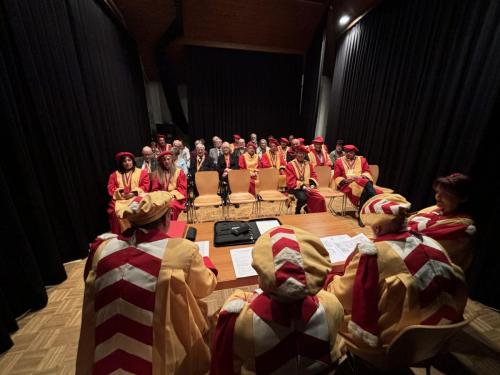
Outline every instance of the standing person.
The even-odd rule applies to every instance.
[[[326,212],[326,205],[324,197],[317,191],[317,177],[313,166],[304,158],[308,151],[305,146],[299,146],[296,150],[296,158],[286,165],[286,180],[288,189],[293,193],[297,200],[295,214],[299,214],[302,207],[306,204],[308,205],[304,209],[306,213],[322,212]]]
[[[117,170],[109,176],[107,188],[108,194],[112,197],[107,210],[111,232],[117,234],[122,233],[122,228],[118,219],[115,213],[115,203],[119,200],[128,200],[150,190],[150,181],[148,172],[146,170],[137,168],[134,155],[129,152],[120,152],[115,155],[115,160],[117,164]]]
[[[180,214],[185,208],[185,204],[187,196],[187,178],[183,171],[175,166],[173,159],[172,152],[170,151],[162,152],[158,157],[158,163],[159,165],[157,170],[153,177],[152,184],[152,191],[168,191],[174,198],[169,202],[172,209],[172,219],[176,221]]]
[[[345,154],[345,152],[343,150],[343,140],[337,140],[335,148],[330,154],[330,158],[332,162],[332,164],[334,164],[336,160],[344,156]]]
[[[324,138],[321,136],[317,136],[313,141],[313,146],[309,148],[310,150],[308,155],[311,163],[314,167],[319,166],[327,166],[332,167],[332,163],[326,148],[324,146]]]
[[[255,196],[256,194],[256,188],[255,188],[258,178],[258,168],[260,164],[260,159],[256,152],[256,146],[253,142],[249,142],[246,146],[246,152],[239,157],[239,169],[247,169],[250,175],[249,193]]]
[[[471,181],[469,177],[460,173],[454,173],[448,176],[438,178],[433,182],[433,187],[435,194],[436,205],[424,209],[409,218],[408,223],[408,230],[414,231],[432,238],[438,242],[444,247],[453,263],[457,264],[465,273],[469,268],[473,259],[473,236],[476,231],[473,219],[470,212],[469,199],[471,191]]]
[[[170,209],[169,202],[172,197],[168,192],[159,191],[139,196],[132,200],[117,204],[116,216],[133,224],[133,235],[128,238],[107,233],[99,236],[91,245],[84,273],[85,287],[76,369],[76,375],[123,373],[148,374],[198,374],[207,372],[210,365],[210,351],[205,341],[208,331],[206,307],[200,299],[209,295],[216,288],[216,269],[207,257],[202,258],[197,245],[185,239],[168,237]]]
[[[166,140],[166,136],[161,134],[160,133],[157,137],[157,143],[158,149],[160,153],[165,151],[169,151],[171,148],[172,147],[171,144],[167,143]]]
[[[269,148],[267,145],[267,143],[266,139],[261,139],[259,142],[259,146],[256,151],[260,158],[261,156],[267,152],[268,152]]]
[[[365,158],[356,155],[359,151],[357,147],[353,145],[346,145],[344,148],[346,155],[336,160],[334,167],[334,175],[335,183],[340,191],[344,193],[355,207],[361,208],[368,199],[377,194],[381,194],[382,190],[376,189],[373,185],[373,180],[367,160]],[[360,226],[363,226],[362,220],[359,221]]]
[[[220,311],[213,341],[213,355],[210,375],[245,374],[330,374],[335,368],[338,360],[341,356],[342,339],[338,334],[343,318],[343,309],[335,295],[322,290],[322,284],[331,266],[328,253],[318,238],[310,233],[291,226],[280,226],[269,231],[260,236],[255,245],[253,252],[253,266],[258,274],[259,286],[262,291],[252,293],[236,290],[227,300]]]
[[[374,243],[359,244],[352,258],[346,266],[344,276],[335,276],[326,289],[338,297],[344,308],[347,326],[342,327],[343,333],[358,342],[371,347],[387,346],[405,328],[412,325],[434,325],[454,323],[461,321],[467,298],[467,288],[462,270],[451,262],[444,249],[431,238],[404,231],[404,222],[406,213],[410,206],[404,197],[396,194],[380,194],[369,199],[361,209],[362,221],[372,227],[375,237]]]
[[[273,168],[277,169],[280,175],[279,178],[279,188],[286,188],[286,174],[285,176],[286,163],[282,156],[278,150],[278,141],[275,139],[270,139],[270,147],[269,151],[263,154],[261,158],[261,168]]]
[[[139,168],[147,171],[149,175],[149,176],[151,180],[152,174],[156,169],[157,167],[157,161],[152,149],[148,146],[144,146],[141,152],[142,156],[140,157],[135,158],[138,169]]]
[[[218,136],[214,136],[212,140],[213,140],[213,143],[214,147],[209,150],[209,156],[212,160],[215,165],[217,166],[219,156],[222,155],[222,151],[221,147],[222,145],[222,141]]]

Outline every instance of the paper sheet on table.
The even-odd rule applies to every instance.
[[[321,240],[328,252],[332,263],[338,263],[345,262],[348,257],[355,249],[357,244],[365,242],[372,242],[363,234],[361,233],[351,238],[351,237],[347,235],[343,235],[323,237],[322,236]]]
[[[256,271],[255,271],[251,265],[252,263],[252,253],[253,247],[249,247],[247,248],[242,248],[234,249],[230,250],[231,257],[236,277],[239,278],[253,276],[257,275]]]
[[[261,235],[262,234],[271,229],[276,227],[280,226],[280,225],[279,221],[275,220],[263,220],[261,221],[256,221],[256,225]]]
[[[195,242],[198,246],[200,254],[207,257],[209,256],[209,241],[207,240],[205,241],[197,241]]]

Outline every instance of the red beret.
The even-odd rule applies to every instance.
[[[324,138],[321,136],[317,136],[317,137],[313,139],[313,143],[324,143]]]
[[[233,137],[233,139],[237,140],[241,139],[241,136],[238,134],[234,134]]]
[[[359,150],[356,146],[352,145],[344,145],[343,147],[344,151],[353,151],[357,153],[359,152]]]
[[[269,143],[270,145],[275,144],[277,146],[279,146],[279,144],[278,140],[277,140],[273,138],[271,139],[269,139]]]
[[[280,140],[280,142],[283,142],[288,144],[289,142],[287,138],[281,137]]]
[[[296,149],[295,151],[296,153],[300,152],[307,153],[305,154],[309,153],[309,149],[305,146],[303,145],[299,145]]]
[[[122,157],[124,156],[128,156],[132,159],[135,159],[135,155],[129,152],[120,152],[116,154],[115,157],[116,162],[119,162]]]
[[[301,144],[303,144],[305,140],[304,138],[297,138]]]
[[[157,156],[157,160],[160,160],[163,156],[172,155],[172,152],[170,151],[165,151],[161,153]]]
[[[253,147],[255,149],[257,148],[256,144],[252,142],[248,142],[246,146],[247,148],[249,147]]]

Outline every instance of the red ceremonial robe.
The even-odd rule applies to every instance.
[[[360,198],[367,182],[369,181],[373,182],[373,178],[367,161],[364,157],[356,156],[353,161],[348,160],[345,155],[335,161],[334,168],[334,178],[337,188],[347,196],[354,206],[358,207]],[[340,184],[343,180],[349,178],[354,180],[348,184]],[[374,187],[377,194],[383,193],[381,190]]]
[[[139,194],[149,191],[150,180],[147,170],[142,170],[138,168],[134,168],[132,172],[122,174],[118,171],[113,172],[108,179],[108,193],[112,198],[109,203],[107,211],[109,219],[111,233],[120,234],[122,230],[119,220],[115,213],[115,201],[125,199],[123,195],[132,192]]]
[[[308,161],[304,161],[303,170],[296,159],[295,159],[288,163],[285,171],[286,173],[287,188],[293,190],[302,189],[302,185],[309,186],[311,179],[317,185],[317,176],[312,165]],[[324,197],[315,189],[306,192],[307,198],[307,206],[310,213],[321,212],[326,212],[326,205]]]
[[[314,167],[319,165],[320,166],[332,166],[332,163],[328,153],[323,147],[319,153],[314,149],[313,145],[310,149],[309,156],[309,160]]]
[[[152,191],[157,191],[161,190],[170,192],[175,197],[170,203],[172,210],[172,220],[176,220],[180,214],[184,209],[187,195],[187,179],[185,173],[177,167],[173,177],[169,177],[169,178],[165,175],[164,181],[160,181],[157,175],[154,176],[152,182]]]
[[[260,158],[256,153],[252,156],[245,152],[244,154],[240,155],[239,160],[239,169],[245,169],[249,170],[249,173],[258,172],[258,168],[260,164]],[[256,192],[255,185],[256,185],[257,177],[255,176],[251,176],[249,188],[249,193],[255,196]]]

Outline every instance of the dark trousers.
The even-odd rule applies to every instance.
[[[297,200],[295,212],[295,214],[300,214],[300,211],[303,206],[307,203],[307,196],[305,191],[297,189],[298,190],[293,190],[291,191],[296,198]],[[305,210],[306,210],[307,213],[307,207]]]

